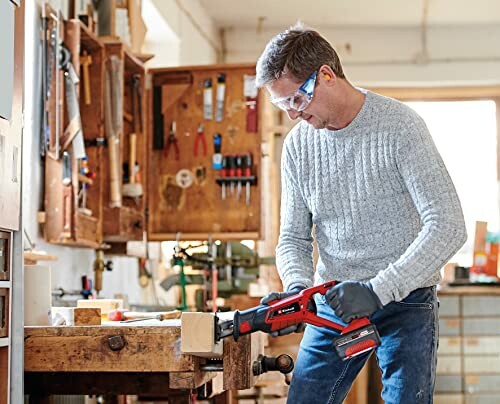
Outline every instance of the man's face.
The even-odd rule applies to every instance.
[[[327,115],[324,104],[323,95],[319,88],[319,80],[323,80],[319,72],[315,84],[313,97],[303,110],[299,110],[292,107],[289,102],[280,103],[280,108],[286,111],[290,119],[294,120],[299,118],[305,121],[311,125],[316,129],[321,129],[326,127],[327,123]],[[299,81],[294,77],[288,74],[284,74],[283,76],[266,86],[270,94],[272,100],[279,100],[294,97],[305,83]]]

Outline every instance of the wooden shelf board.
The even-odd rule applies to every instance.
[[[127,70],[131,70],[138,73],[144,73],[145,71],[144,65],[142,61],[136,56],[135,56],[129,48],[124,44],[124,53],[125,57],[124,59],[125,67]]]
[[[61,240],[52,240],[48,241],[49,243],[64,246],[74,247],[85,248],[98,249],[102,249],[102,247],[99,243],[90,241],[86,241],[82,240],[76,241],[69,239],[65,239]]]
[[[59,260],[57,256],[50,255],[42,253],[39,253],[31,251],[24,251],[24,264],[27,265],[31,264],[35,264],[39,261],[54,261]]]
[[[103,44],[98,38],[84,23],[80,21],[81,38],[81,42],[87,50],[93,51],[96,50],[104,49],[104,45]]]
[[[255,68],[255,63],[234,63],[232,64],[224,64],[204,65],[186,66],[182,66],[181,69],[187,71],[191,71],[208,70],[206,69],[215,70],[228,70],[238,68]],[[166,73],[179,71],[180,67],[167,67],[165,68],[157,68],[149,69],[148,71],[155,74],[160,73]]]
[[[258,232],[242,232],[220,233],[214,232],[212,233],[180,233],[180,240],[205,240],[211,237],[212,239],[219,240],[257,240],[261,238]],[[160,241],[177,240],[177,233],[148,233],[148,241]]]

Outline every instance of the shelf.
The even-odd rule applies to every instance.
[[[242,176],[238,177],[234,176],[232,177],[222,177],[216,178],[216,183],[220,185],[222,185],[234,183],[242,183],[240,184],[245,185],[248,183],[254,187],[257,183],[257,177],[255,176]]]
[[[180,237],[179,240],[184,240],[188,241],[197,240],[205,240],[211,238],[215,240],[222,240],[226,241],[235,240],[255,240],[259,239],[259,232],[214,232],[212,233],[180,233]],[[160,241],[177,240],[178,233],[148,233],[148,241]]]
[[[99,40],[97,36],[84,24],[79,20],[80,27],[81,43],[88,51],[102,50],[105,46]]]
[[[33,265],[37,263],[39,261],[54,261],[58,259],[58,257],[50,255],[43,253],[39,253],[32,251],[24,251],[24,264],[27,265]]]
[[[5,338],[0,338],[0,348],[4,347],[8,347],[9,345],[9,337],[3,337]]]
[[[0,281],[0,289],[3,288],[10,288],[11,284],[10,285],[10,281]]]

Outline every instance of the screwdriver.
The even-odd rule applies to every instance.
[[[227,156],[227,176],[230,177],[234,177],[235,175],[235,157],[233,156]],[[230,195],[233,195],[234,189],[234,181],[232,180],[230,180]]]
[[[220,175],[221,178],[224,178],[228,176],[228,158],[227,156],[223,156],[222,163],[222,167]],[[224,200],[226,199],[226,183],[222,181],[221,188],[221,199]]]
[[[238,180],[237,187],[237,200],[239,200],[241,195],[242,187],[242,183],[241,179],[243,172],[242,173],[243,163],[243,156],[239,155],[235,156],[235,164],[236,168],[235,172],[235,176],[239,178]]]
[[[243,162],[244,168],[243,175],[246,177],[251,177],[252,176],[252,172],[253,160],[251,153],[248,153],[245,157]],[[250,205],[250,180],[247,178],[246,185],[246,205]]]

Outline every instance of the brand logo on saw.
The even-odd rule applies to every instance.
[[[284,314],[295,311],[295,307],[294,306],[290,306],[290,307],[285,308],[278,311],[278,314]]]

